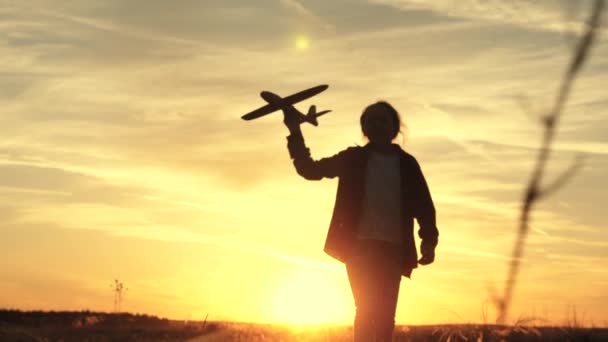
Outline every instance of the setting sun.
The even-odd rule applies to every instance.
[[[276,288],[273,292],[269,307],[269,316],[272,321],[290,324],[346,323],[352,319],[352,298],[348,288],[343,288],[337,278],[332,275],[310,271],[294,274],[290,277],[286,277],[276,284]]]

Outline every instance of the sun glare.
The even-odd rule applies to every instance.
[[[346,323],[351,321],[352,311],[352,297],[348,288],[341,288],[341,283],[334,280],[337,278],[322,272],[304,272],[295,275],[279,283],[273,293],[269,309],[272,320],[278,323],[294,324]]]
[[[297,50],[306,50],[308,49],[310,45],[310,41],[309,38],[303,35],[300,35],[296,37],[295,42],[295,46]]]

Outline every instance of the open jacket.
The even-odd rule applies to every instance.
[[[336,199],[325,243],[324,250],[327,254],[340,261],[346,262],[353,248],[357,233],[357,229],[364,201],[365,188],[366,165],[370,149],[370,145],[350,147],[330,157],[315,160],[311,158],[310,150],[306,147],[301,131],[287,136],[289,154],[293,161],[297,173],[308,180],[318,180],[325,178],[339,177]],[[421,248],[423,254],[433,253],[438,241],[438,230],[436,226],[435,208],[426,182],[419,165],[415,158],[396,144],[391,144],[392,148],[399,152],[402,194],[402,226],[405,231],[405,239],[401,255],[402,275],[409,277],[413,268],[417,268],[418,256],[414,236],[414,217],[420,226],[418,233],[422,241]]]

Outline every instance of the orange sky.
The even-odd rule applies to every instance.
[[[343,266],[321,252],[337,186],[336,180],[306,181],[296,174],[289,159],[280,114],[245,123],[239,116],[263,104],[257,93],[267,89],[285,95],[322,83],[331,85],[326,92],[298,106],[303,112],[311,103],[334,112],[321,118],[321,126],[302,128],[314,158],[325,157],[354,144],[363,144],[358,122],[362,108],[381,98],[398,108],[409,129],[401,145],[418,159],[427,178],[437,209],[440,240],[434,265],[414,270],[412,280],[403,279],[396,322],[406,324],[482,322],[485,309],[490,323],[496,315],[489,302],[493,288],[501,290],[517,224],[519,203],[540,139],[541,128],[533,118],[550,103],[569,57],[569,49],[588,7],[564,1],[478,1],[418,0],[316,0],[214,1],[173,3],[155,0],[54,2],[45,0],[16,2],[0,0],[0,217],[3,223],[0,232],[0,307],[28,309],[112,310],[113,296],[110,286],[116,277],[127,285],[123,309],[175,318],[218,319],[265,322],[352,322],[353,303]],[[567,186],[535,208],[511,318],[535,317],[550,323],[564,323],[575,308],[579,322],[607,326],[608,253],[606,173],[608,169],[608,99],[606,95],[608,46],[602,37],[575,86],[560,126],[548,176],[555,176],[579,154],[586,156],[584,166]]]

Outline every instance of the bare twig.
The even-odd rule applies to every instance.
[[[541,183],[547,161],[550,155],[556,127],[559,121],[564,106],[567,100],[576,77],[588,55],[597,33],[604,5],[604,0],[595,0],[590,18],[583,35],[577,44],[574,54],[561,83],[558,94],[551,110],[543,119],[544,130],[542,144],[527,188],[525,192],[519,222],[518,232],[509,267],[503,297],[495,299],[498,310],[497,323],[502,324],[506,323],[508,313],[519,268],[523,254],[524,244],[529,228],[529,217],[534,204],[541,198],[556,191],[570,179],[579,168],[580,162],[574,164],[547,187],[541,189]]]
[[[582,161],[583,159],[582,155],[578,155],[576,159],[570,166],[570,167],[563,171],[557,178],[547,185],[546,184],[540,194],[542,197],[546,197],[554,192],[563,186],[567,181],[571,179],[582,166],[583,165]]]
[[[524,113],[528,115],[531,119],[536,120],[538,119],[538,115],[537,113],[538,111],[534,107],[530,98],[530,97],[525,94],[520,94],[515,97],[515,98],[520,107]]]

